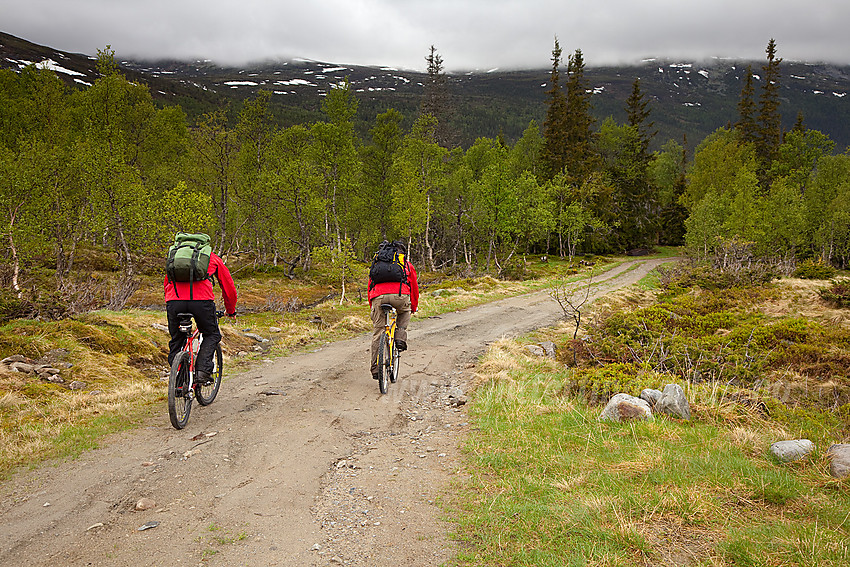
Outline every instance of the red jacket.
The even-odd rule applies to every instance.
[[[408,284],[401,284],[401,295],[410,295],[411,301],[411,312],[415,313],[418,308],[419,292],[416,272],[413,266],[410,262],[405,261],[405,270],[407,275]],[[375,297],[386,294],[399,294],[399,282],[394,282],[378,283],[373,286],[370,278],[369,283],[368,299],[370,303]]]
[[[235,314],[237,299],[237,294],[231,274],[219,256],[212,252],[208,272],[211,277],[205,280],[191,283],[192,300],[215,300],[212,276],[218,278],[225,304],[225,312],[229,315]],[[190,282],[170,282],[166,276],[164,284],[165,301],[180,300],[190,300]]]

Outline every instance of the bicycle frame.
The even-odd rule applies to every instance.
[[[189,392],[193,392],[195,366],[196,362],[197,349],[194,349],[195,341],[201,341],[201,336],[200,331],[196,328],[193,329],[193,324],[192,319],[184,319],[179,324],[179,330],[186,335],[186,340],[181,352],[189,352],[189,382],[188,386]]]
[[[395,349],[395,344],[394,337],[396,329],[397,313],[396,308],[391,309],[386,311],[386,315],[385,332],[390,346],[391,354]]]

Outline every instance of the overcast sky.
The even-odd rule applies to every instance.
[[[787,60],[850,63],[850,0],[559,0],[0,0],[0,31],[64,51],[94,55],[109,44],[119,59],[209,59],[225,65],[272,59],[305,58],[329,63],[374,65],[423,70],[430,46],[434,44],[448,71],[530,68],[548,68],[555,36],[566,55],[581,48],[587,66],[633,62],[652,57],[682,59],[721,57],[763,60],[768,39],[776,39],[779,56]]]

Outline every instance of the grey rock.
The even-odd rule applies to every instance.
[[[257,334],[253,333],[246,332],[245,331],[244,336],[251,338],[259,342],[267,342],[270,340]]]
[[[272,333],[278,333],[282,332],[282,328],[274,326],[270,327],[269,328],[269,332]]]
[[[47,365],[36,368],[36,373],[43,377],[46,375],[53,375],[60,374],[62,370],[48,366]]]
[[[655,407],[655,406],[662,395],[661,391],[654,389],[650,389],[648,388],[641,391],[643,392],[638,396],[649,403],[651,407]]]
[[[159,323],[153,323],[152,322],[151,327],[158,330],[166,332],[170,332],[169,331],[168,327]]]
[[[828,448],[827,455],[830,460],[830,472],[833,477],[838,478],[843,478],[850,475],[850,444],[834,444]]]
[[[3,359],[0,363],[6,365],[10,365],[13,363],[18,362],[27,363],[31,363],[32,361],[26,357],[22,355],[12,355],[8,357]]]
[[[451,386],[447,392],[449,405],[453,407],[458,407],[466,404],[468,400],[462,389],[456,386]]]
[[[637,420],[653,420],[652,411],[648,402],[639,398],[623,393],[619,393],[612,397],[601,413],[598,419],[601,421],[612,421],[617,422]]]
[[[689,403],[682,388],[677,384],[669,384],[664,387],[662,395],[655,405],[656,411],[687,420],[690,420],[691,415]]]
[[[47,376],[43,376],[43,378],[50,382],[54,383],[61,384],[65,382],[59,375],[51,375]]]
[[[135,507],[135,511],[141,511],[148,510],[153,508],[157,505],[154,500],[146,497],[144,497],[137,501]]]
[[[30,374],[35,372],[35,365],[23,362],[12,362],[9,366],[12,371]]]
[[[809,439],[801,439],[799,440],[789,440],[776,442],[771,445],[770,451],[776,458],[782,462],[793,462],[804,458],[811,454],[814,449],[814,445]]]
[[[87,385],[85,382],[74,380],[76,381],[72,381],[69,385],[69,388],[73,390],[81,390],[87,387]]]
[[[545,341],[539,344],[545,351],[547,357],[552,358],[556,358],[556,345],[551,341]]]
[[[535,356],[544,357],[546,356],[546,351],[541,346],[537,345],[526,345],[526,350],[531,354]]]

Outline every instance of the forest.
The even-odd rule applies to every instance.
[[[850,262],[850,154],[838,152],[826,134],[807,128],[800,112],[793,128],[783,132],[780,116],[795,110],[780,107],[781,63],[774,40],[769,41],[757,91],[751,68],[741,93],[737,123],[723,125],[692,148],[688,139],[655,143],[651,107],[637,79],[624,106],[627,122],[593,119],[582,50],[565,57],[555,40],[544,123],[530,122],[521,138],[511,145],[502,136],[481,138],[462,148],[447,125],[452,112],[440,55],[432,47],[420,109],[410,129],[401,113],[391,108],[376,115],[365,138],[354,127],[359,101],[347,83],[331,90],[322,101],[322,120],[282,128],[275,122],[266,91],[241,105],[234,121],[229,108],[216,109],[191,122],[180,106],[156,105],[147,86],[124,78],[109,47],[98,54],[99,80],[85,88],[67,88],[52,71],[30,66],[20,72],[0,71],[0,209],[3,245],[0,274],[5,296],[73,293],[80,260],[93,248],[110,250],[121,279],[109,305],[118,308],[132,294],[138,275],[163,269],[153,258],[161,258],[177,231],[209,233],[222,256],[236,256],[294,278],[308,274],[317,262],[338,265],[344,278],[349,266],[369,259],[380,240],[397,238],[408,242],[411,258],[425,269],[522,277],[525,255],[573,257],[590,254],[637,253],[657,245],[683,245],[694,258],[723,258],[788,270],[803,261],[843,268]]]

